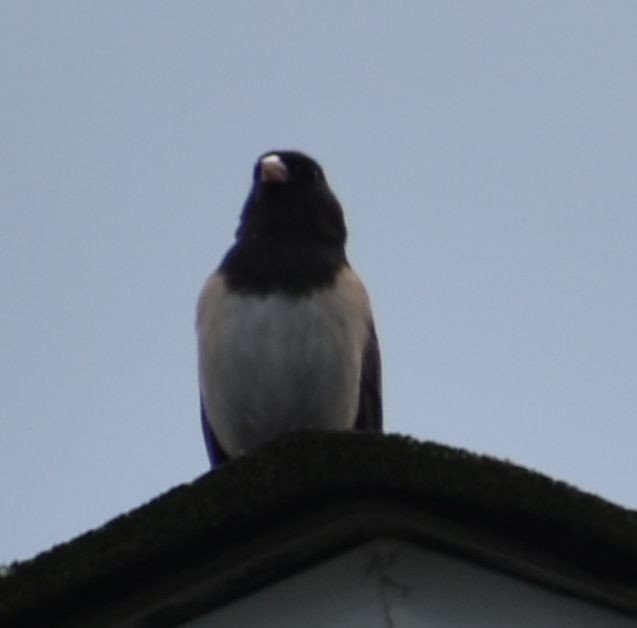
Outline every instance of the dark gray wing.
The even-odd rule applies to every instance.
[[[210,424],[207,418],[202,398],[200,398],[200,409],[202,428],[207,451],[212,469],[216,468],[228,461],[229,457],[218,442],[210,426]]]
[[[382,410],[381,365],[379,346],[373,323],[370,326],[370,331],[363,357],[360,387],[358,412],[355,424],[355,430],[363,430],[382,431],[383,423]]]

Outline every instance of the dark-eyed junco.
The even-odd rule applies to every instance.
[[[215,467],[284,434],[303,429],[382,430],[381,372],[379,351],[369,300],[364,286],[349,265],[345,253],[346,231],[342,209],[327,183],[321,167],[310,157],[295,151],[270,151],[257,160],[252,187],[241,215],[236,240],[202,290],[197,309],[199,379],[203,428],[211,464]]]

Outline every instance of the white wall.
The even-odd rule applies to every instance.
[[[467,626],[478,628],[570,628],[637,628],[637,619],[631,619],[480,567],[408,544],[389,540],[378,540],[360,547],[252,594],[196,620],[183,624],[181,628],[233,628],[242,627],[277,628],[352,628],[405,628],[428,627],[445,628]]]

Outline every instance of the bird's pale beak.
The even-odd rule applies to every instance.
[[[278,155],[274,154],[264,156],[260,161],[260,178],[261,182],[284,182],[288,180],[289,174],[287,166],[283,162]]]

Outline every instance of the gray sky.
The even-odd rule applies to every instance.
[[[637,3],[630,1],[345,2],[341,1],[47,3],[18,0],[0,3],[0,346],[3,358],[0,368],[0,562],[24,558],[97,525],[208,469],[199,426],[193,322],[195,301],[202,283],[230,244],[257,155],[270,148],[298,148],[318,158],[345,207],[350,233],[349,256],[370,290],[383,350],[386,429],[510,459],[628,506],[637,507],[637,175]]]

